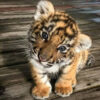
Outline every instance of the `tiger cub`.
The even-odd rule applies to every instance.
[[[86,63],[88,56],[88,50],[91,46],[91,41],[90,37],[80,32],[78,26],[73,18],[66,13],[65,12],[55,11],[55,10],[51,2],[50,1],[42,0],[37,4],[37,8],[36,11],[34,15],[34,21],[32,24],[28,34],[29,37],[28,37],[30,45],[30,57],[29,62],[33,80],[34,78],[35,85],[33,89],[32,90],[32,95],[37,99],[43,99],[48,98],[52,90],[52,87],[50,81],[52,79],[56,76],[57,76],[57,79],[55,83],[55,87],[54,90],[57,95],[64,97],[68,96],[73,92],[73,88],[76,84],[76,75],[79,71],[79,69],[82,69]]]

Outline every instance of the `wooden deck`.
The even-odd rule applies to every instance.
[[[29,29],[30,24],[32,21],[36,3],[39,1],[37,0],[0,0],[0,100],[33,100],[32,96],[30,91],[32,86],[32,80],[30,75],[29,68],[27,62],[26,54],[25,50],[29,49],[28,48],[27,41],[27,33]],[[95,65],[92,67],[88,67],[80,72],[77,77],[78,79],[78,83],[75,89],[74,88],[74,92],[70,97],[64,98],[59,97],[52,94],[49,99],[50,100],[100,100],[100,1],[98,0],[51,0],[57,9],[63,10],[67,12],[72,16],[75,18],[78,23],[81,30],[86,34],[90,35],[93,40],[93,45],[90,51],[95,57]]]

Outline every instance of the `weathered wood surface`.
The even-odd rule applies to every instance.
[[[15,0],[0,0],[0,85],[4,86],[5,90],[0,96],[0,100],[33,100],[33,99],[30,92],[32,85],[32,81],[27,61],[26,54],[28,50],[27,37],[27,33],[29,29],[30,25],[32,21],[36,3],[39,1],[37,0],[19,0],[21,1]],[[61,98],[52,94],[52,96],[48,99],[51,100],[100,100],[100,23],[92,20],[94,18],[100,18],[100,4],[99,0],[87,0],[89,1],[83,0],[50,0],[53,2],[57,9],[63,10],[67,11],[70,15],[74,17],[78,23],[80,28],[83,33],[90,35],[93,40],[93,45],[90,51],[95,57],[95,64],[93,67],[89,67],[83,70],[79,73],[77,77],[78,79],[78,83],[75,89],[74,88],[74,92],[70,97],[66,98]]]

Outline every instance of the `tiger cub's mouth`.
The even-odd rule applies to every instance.
[[[47,67],[51,67],[54,63],[49,62],[44,58],[41,57],[41,59],[38,54],[34,53],[33,52],[32,58],[34,59],[42,65],[46,67],[49,66]]]

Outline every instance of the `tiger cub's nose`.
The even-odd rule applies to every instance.
[[[39,61],[46,61],[47,59],[47,55],[45,54],[40,54],[39,57]]]

